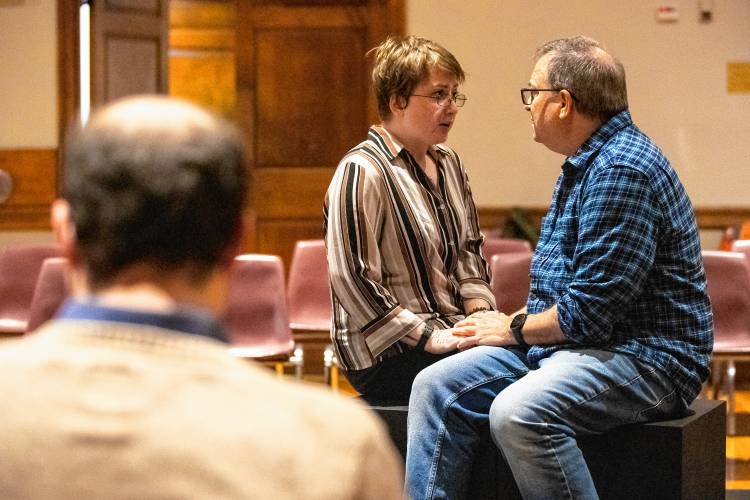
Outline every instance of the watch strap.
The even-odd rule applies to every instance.
[[[424,347],[431,336],[433,332],[434,328],[434,323],[432,319],[426,321],[420,337],[416,345],[416,349],[424,351]]]
[[[520,313],[513,317],[510,326],[510,330],[518,345],[528,350],[529,346],[525,341],[523,337],[522,329],[524,325],[528,315],[524,313]]]

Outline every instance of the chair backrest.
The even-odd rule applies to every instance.
[[[294,343],[290,329],[286,304],[283,265],[279,256],[255,254],[244,254],[236,257],[230,269],[230,280],[224,320],[230,336],[230,342],[233,353],[243,357],[256,358],[288,354],[293,351]]]
[[[703,258],[706,274],[708,293],[711,301],[714,318],[714,351],[731,350],[739,346],[744,346],[750,350],[750,267],[743,253],[719,251],[703,251]]]
[[[70,296],[70,279],[67,259],[60,257],[52,257],[44,260],[42,265],[34,292],[29,312],[27,328],[27,333],[33,332],[42,324],[53,317],[62,304]]]
[[[330,331],[332,308],[330,286],[325,244],[323,239],[319,240],[301,240],[296,243],[290,267],[287,290],[287,298],[291,328],[297,330],[320,331]]]
[[[742,239],[740,240],[734,240],[731,245],[731,251],[743,253],[750,261],[750,239]]]
[[[530,285],[530,270],[533,253],[530,251],[522,252],[502,253],[494,255],[490,262],[492,274],[491,286],[496,300],[498,310],[506,314],[510,314],[526,306]]]
[[[489,262],[494,255],[502,253],[509,253],[532,252],[531,244],[528,240],[522,239],[495,237],[488,237],[484,242],[482,249],[484,256]]]
[[[55,245],[24,245],[26,246],[8,247],[0,252],[0,333],[22,334],[26,331],[29,311],[40,269],[44,260],[49,257],[55,257],[60,255],[60,248]]]

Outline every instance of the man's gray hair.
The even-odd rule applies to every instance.
[[[534,58],[535,63],[547,54],[551,55],[547,70],[548,82],[552,88],[567,89],[574,96],[577,107],[584,114],[606,121],[616,114],[628,108],[625,72],[622,63],[606,51],[604,47],[593,39],[583,36],[576,36],[547,42],[537,49]]]

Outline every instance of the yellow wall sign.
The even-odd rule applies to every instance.
[[[750,93],[750,62],[727,62],[727,89],[729,93]]]

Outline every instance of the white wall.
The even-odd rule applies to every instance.
[[[601,0],[476,0],[461,2],[446,0],[407,0],[407,32],[436,40],[456,55],[469,77],[462,88],[469,98],[448,141],[464,157],[478,206],[546,206],[563,158],[531,140],[530,121],[520,102],[519,89],[528,81],[532,65],[530,60],[536,47],[549,40],[582,33],[600,41],[625,64],[632,115],[636,123],[660,145],[677,169],[696,207],[747,206],[750,202],[750,94],[728,94],[726,88],[726,61],[750,61],[750,0],[714,0],[714,19],[709,25],[698,22],[698,2],[690,0],[660,2],[678,6],[681,16],[676,24],[660,24],[655,21],[656,1],[646,0],[613,1]]]
[[[57,75],[56,0],[0,0],[0,67],[2,71],[0,78],[0,149],[56,148],[58,143],[57,98]]]
[[[56,148],[58,144],[56,0],[0,0],[0,93],[0,149],[17,149]],[[53,241],[52,233],[48,231],[1,231],[0,236],[0,246],[45,243]]]

